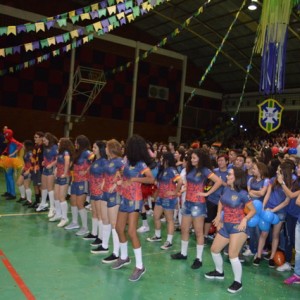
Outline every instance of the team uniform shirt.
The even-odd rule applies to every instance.
[[[261,179],[263,180],[258,181],[253,177],[254,178],[250,178],[247,183],[248,190],[252,190],[259,191],[264,187],[266,187],[268,186],[270,182],[269,178]],[[260,196],[262,197],[255,197],[255,199],[260,200],[262,202],[263,202],[264,196]]]
[[[180,178],[180,176],[178,172],[175,168],[171,167],[164,169],[162,176],[158,179],[158,197],[163,198],[170,198],[170,193],[175,193],[176,189],[176,183]],[[171,198],[175,198],[178,196],[174,196]]]
[[[282,203],[286,198],[287,197],[284,192],[282,187],[276,185],[276,186],[272,188],[270,196],[268,201],[266,204],[265,209],[269,208],[272,209],[276,207]],[[285,207],[279,211],[278,211],[275,213],[283,212],[285,213],[287,208],[288,207]],[[270,184],[273,184],[276,179],[275,177],[270,180]]]
[[[41,145],[35,144],[34,148],[32,152],[32,154],[33,154],[31,159],[32,169],[35,172],[39,170],[42,170],[43,166],[42,167],[43,155],[43,145]]]
[[[142,194],[141,187],[141,183],[137,182],[131,182],[131,178],[142,177],[146,173],[144,172],[150,171],[150,170],[144,162],[140,161],[141,162],[137,162],[135,166],[133,166],[129,165],[129,162],[126,162],[124,167],[122,180],[123,178],[122,189],[122,196],[126,199],[134,201],[139,201],[143,199]]]
[[[216,191],[208,196],[207,199],[208,200],[213,203],[217,205],[223,192],[224,188],[224,187],[222,184]],[[227,178],[226,176],[228,175],[228,170],[224,171],[219,171],[221,170],[218,168],[214,169],[214,170],[215,175],[216,175],[223,180],[222,181],[226,182]]]
[[[73,164],[73,182],[78,182],[87,181],[89,176],[88,171],[89,168],[92,162],[90,161],[93,159],[94,155],[91,151],[87,150],[85,150],[79,155],[81,156],[77,159],[76,163]]]
[[[113,186],[114,185],[115,185],[117,181],[121,179],[121,174],[124,167],[124,163],[122,158],[118,157],[108,160],[104,169],[104,182],[103,191],[105,192],[109,192]],[[120,192],[120,188],[121,187],[117,186],[117,192]]]
[[[199,194],[197,193],[204,192],[204,185],[207,179],[208,179],[214,175],[212,171],[207,168],[203,168],[199,169],[193,168],[186,176],[186,201],[195,202],[205,203],[206,201],[204,196],[200,196],[196,194]]]
[[[244,210],[245,205],[249,202],[251,201],[248,196],[248,195],[247,191],[243,190],[239,191],[239,192],[231,189],[230,187],[225,187],[223,193],[223,194],[220,200],[222,204],[224,213],[224,223],[227,223],[238,224],[241,222],[245,215]]]
[[[92,163],[92,164],[89,171],[90,172],[89,181],[90,194],[96,196],[102,195],[104,193],[101,189],[102,186],[104,181],[104,176],[105,168],[107,164],[107,160],[104,158],[100,158],[96,160]]]
[[[45,168],[55,161],[56,161],[58,153],[58,147],[57,145],[53,145],[50,147],[46,147],[44,148],[43,157],[44,166]]]
[[[70,157],[70,154],[67,150],[62,153],[58,154],[57,159],[57,165],[56,163],[57,171],[56,176],[59,177],[60,177],[64,174],[65,170],[65,159]],[[70,167],[66,175],[66,177],[70,177]]]
[[[24,162],[23,173],[29,170],[31,170],[31,165],[32,155],[33,155],[32,151],[28,151],[27,154],[26,152],[23,158]]]

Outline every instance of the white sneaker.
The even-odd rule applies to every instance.
[[[68,226],[65,227],[66,231],[67,230],[79,229],[80,228],[78,224],[76,223],[71,222]]]
[[[61,219],[61,220],[57,225],[57,227],[62,227],[66,226],[69,221],[68,219]]]
[[[55,209],[50,207],[48,215],[48,218],[53,218],[55,215]]]
[[[252,250],[249,249],[247,249],[242,253],[244,257],[245,255],[246,257],[249,256],[254,256],[255,254],[250,251]]]
[[[164,217],[165,218],[161,218],[160,221],[164,223],[165,221],[166,223],[166,218]]]
[[[152,216],[153,216],[153,212],[154,213],[152,209],[149,209],[146,213],[147,215]]]
[[[86,228],[82,227],[79,231],[76,232],[76,235],[79,236],[83,236],[88,234],[89,232],[90,231]]]
[[[46,208],[48,208],[48,204],[47,203],[45,204],[39,204],[39,205],[36,209],[37,212],[44,210]]]
[[[60,221],[61,220],[61,216],[54,215],[53,217],[49,219],[49,222],[53,222]]]
[[[280,272],[289,271],[293,270],[292,269],[291,264],[287,262],[286,262],[281,266],[277,267],[276,270]]]
[[[141,227],[137,229],[138,234],[139,233],[143,233],[151,231],[150,230],[149,226],[141,226]]]

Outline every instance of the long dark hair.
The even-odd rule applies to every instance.
[[[98,146],[99,150],[100,157],[103,158],[107,159],[106,150],[105,152],[106,147],[106,143],[105,142],[100,140],[97,140],[93,143],[96,144]]]
[[[176,165],[176,161],[173,154],[171,152],[167,152],[162,155],[162,160],[163,160],[160,165],[157,177],[157,179],[161,179],[165,170],[165,169],[169,167],[173,168],[177,170]],[[166,163],[166,167],[165,166]]]
[[[71,161],[73,160],[75,152],[75,148],[74,145],[70,139],[64,137],[59,140],[59,149],[58,149],[60,154],[61,154],[65,151],[67,151],[69,152]]]
[[[46,132],[44,136],[44,138],[46,138],[47,139],[49,143],[48,146],[44,145],[45,148],[51,148],[53,145],[57,144],[58,140],[57,139],[54,135],[49,132]]]
[[[142,161],[149,165],[151,164],[151,158],[149,154],[145,140],[141,136],[137,135],[134,135],[128,139],[126,143],[125,154],[127,158],[130,165],[134,166],[138,163],[136,162]]]
[[[243,169],[241,168],[233,167],[232,170],[233,168],[235,178],[234,185],[234,189],[239,192],[239,191],[243,190],[247,190],[247,176]]]
[[[192,150],[189,154],[189,160],[188,158],[186,169],[188,174],[193,168],[193,167],[191,163],[191,159],[192,155],[193,154],[197,155],[199,159],[198,165],[195,168],[199,170],[205,167],[211,170],[212,169],[212,165],[210,157],[207,151],[202,148],[198,149],[196,149]]]
[[[88,138],[84,135],[80,135],[76,137],[75,143],[77,144],[78,148],[76,148],[75,153],[74,163],[76,164],[80,156],[84,151],[89,149],[90,147],[90,142]]]

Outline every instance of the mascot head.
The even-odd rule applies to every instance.
[[[10,129],[5,129],[4,131],[4,135],[5,139],[9,142],[12,140],[13,136],[13,131]]]

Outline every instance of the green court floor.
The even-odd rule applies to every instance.
[[[233,282],[233,277],[230,264],[225,256],[225,280],[220,282],[211,281],[204,278],[204,273],[213,269],[213,265],[208,246],[204,247],[203,266],[200,270],[192,270],[190,266],[195,256],[195,241],[192,235],[190,243],[188,261],[174,261],[170,260],[170,254],[180,249],[180,234],[176,232],[172,250],[165,251],[160,249],[160,243],[149,243],[145,239],[154,232],[140,234],[143,252],[143,258],[147,271],[140,281],[134,283],[127,280],[134,267],[133,251],[129,248],[129,253],[132,259],[132,264],[118,270],[112,270],[110,265],[102,264],[101,259],[106,256],[90,254],[89,242],[78,237],[72,232],[57,228],[55,223],[48,222],[46,213],[36,213],[13,201],[0,198],[0,299],[62,299],[66,300],[87,299],[91,300],[96,299],[165,299],[247,299],[251,300],[260,299],[300,299],[300,286],[284,286],[283,281],[290,273],[281,273],[268,268],[266,261],[259,268],[252,266],[251,258],[243,264],[243,289],[240,293],[232,295],[227,292],[227,287]],[[4,192],[2,183],[0,193]],[[149,222],[153,226],[152,217]]]

